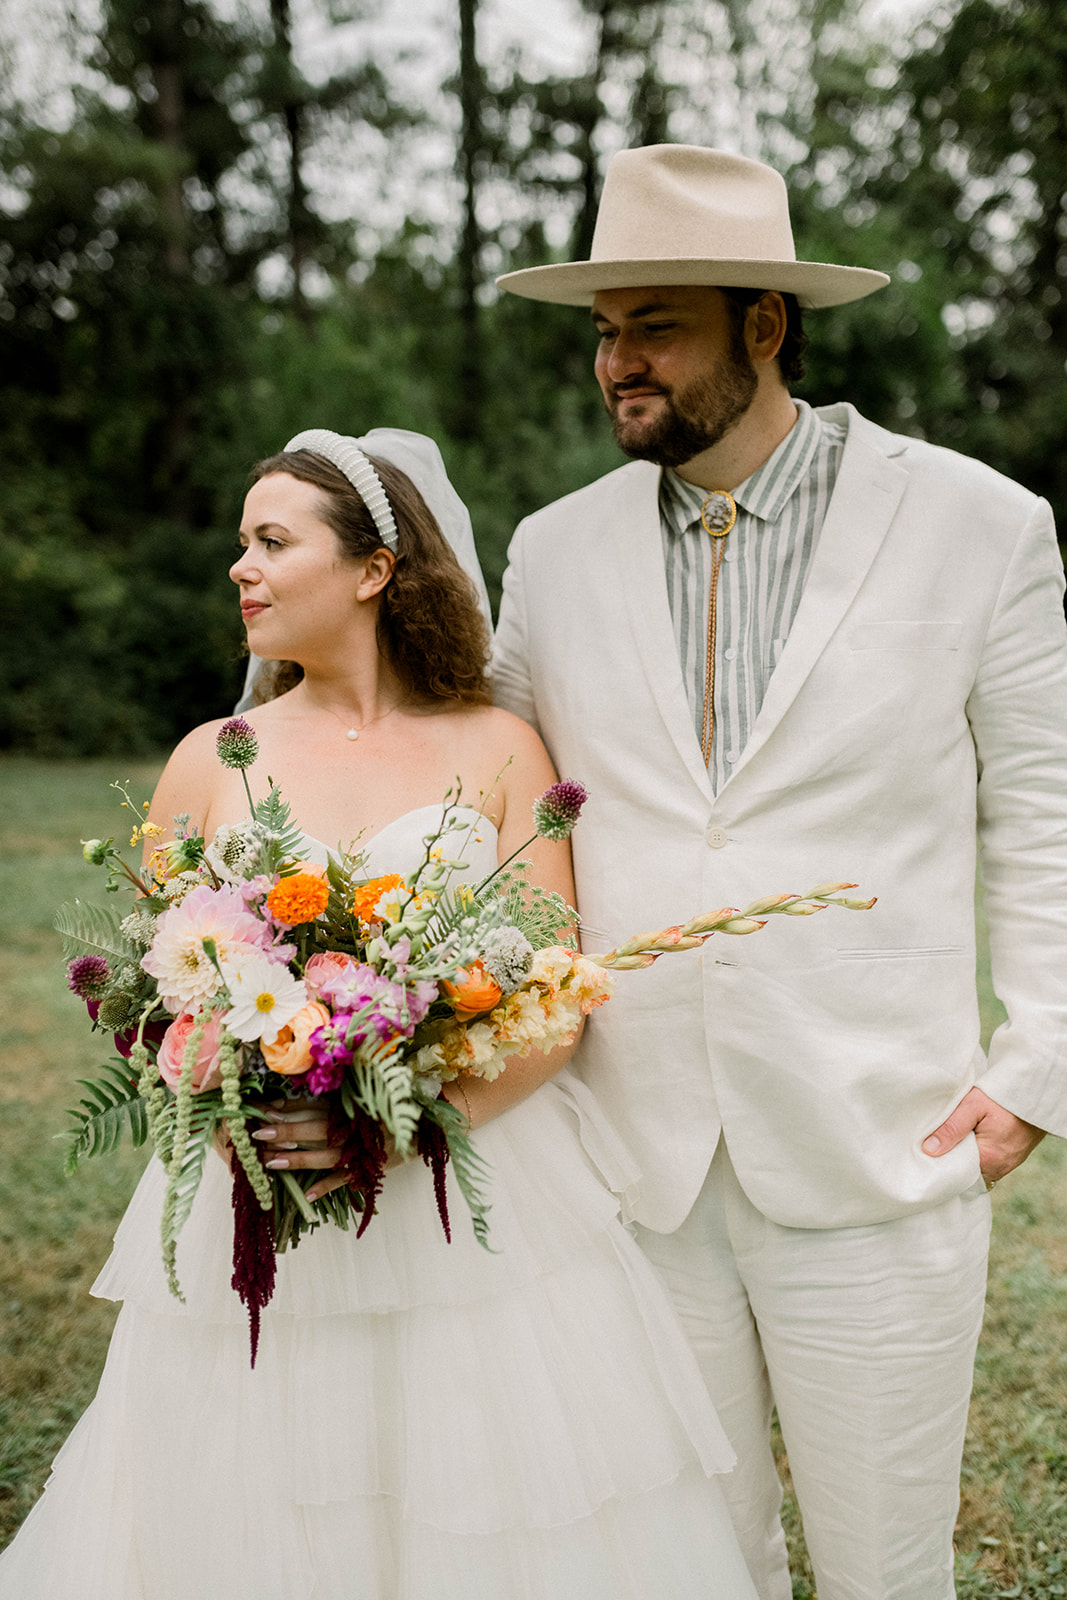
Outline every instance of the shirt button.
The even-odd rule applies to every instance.
[[[725,751],[725,759],[731,763],[735,762],[738,758],[738,751],[733,749]]]
[[[728,838],[725,829],[717,825],[709,825],[705,833],[706,842],[710,848],[719,849],[726,845]]]
[[[733,661],[737,655],[737,651],[735,647],[729,647],[724,652],[724,656],[726,660]]]
[[[724,554],[724,560],[727,562],[732,562],[735,558],[735,552],[732,550],[727,550]]]

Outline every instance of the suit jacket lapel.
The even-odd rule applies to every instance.
[[[908,470],[885,449],[892,437],[868,423],[848,405],[848,433],[838,478],[811,563],[800,604],[749,739],[724,788],[731,784],[766,743],[782,719],[858,593],[885,538],[908,482]],[[901,455],[907,446],[899,445],[894,454]]]
[[[666,584],[658,497],[660,470],[643,464],[639,473],[627,474],[619,484],[619,498],[607,513],[615,519],[621,581],[638,661],[665,728],[691,777],[710,804],[713,794],[695,731],[683,677]]]

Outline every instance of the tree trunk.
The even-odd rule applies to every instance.
[[[460,172],[464,189],[463,220],[459,249],[460,322],[462,340],[459,357],[459,392],[454,421],[455,432],[462,438],[476,438],[480,432],[482,377],[481,316],[476,294],[480,283],[481,234],[477,213],[478,188],[483,158],[483,139],[481,109],[482,85],[476,50],[476,22],[477,0],[459,0],[460,42],[460,64],[459,85],[461,112]]]
[[[275,47],[284,65],[286,86],[283,110],[288,150],[288,190],[286,204],[286,229],[292,278],[291,307],[296,318],[306,327],[310,321],[310,314],[303,287],[304,271],[308,256],[307,223],[307,192],[302,172],[306,138],[306,107],[301,96],[296,93],[292,57],[290,0],[270,0]]]

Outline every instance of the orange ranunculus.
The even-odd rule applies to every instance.
[[[477,959],[459,974],[459,981],[455,983],[444,981],[441,986],[447,999],[452,1002],[457,1018],[462,1021],[492,1010],[502,998],[502,992],[499,986],[486,972],[483,963]]]
[[[399,888],[404,885],[404,880],[399,874],[391,873],[373,879],[366,883],[355,888],[351,914],[358,919],[365,922],[372,920],[375,907],[388,890]]]
[[[329,885],[321,875],[313,871],[302,871],[279,880],[267,895],[267,905],[273,917],[279,922],[289,926],[295,926],[313,921],[326,909],[329,897]]]
[[[327,1007],[313,1000],[307,1004],[280,1030],[272,1043],[261,1042],[260,1046],[267,1068],[281,1075],[295,1076],[306,1072],[313,1064],[308,1040],[311,1034],[331,1019]]]

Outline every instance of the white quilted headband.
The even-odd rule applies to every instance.
[[[340,470],[358,492],[372,517],[383,544],[393,553],[397,551],[398,537],[395,520],[380,478],[370,460],[353,438],[325,429],[308,429],[297,434],[286,443],[285,451],[307,450],[325,458]]]

